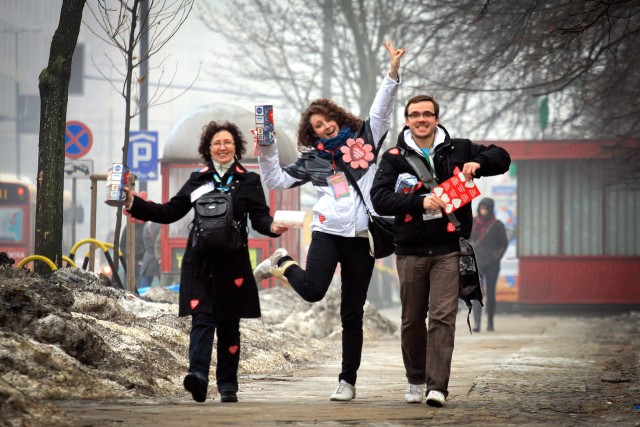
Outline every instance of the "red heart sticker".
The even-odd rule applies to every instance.
[[[411,221],[412,220],[412,216],[410,214],[406,214],[404,221],[406,223]]]
[[[241,174],[245,172],[240,168],[240,167],[236,165],[236,172],[240,173]]]
[[[200,301],[196,299],[192,299],[190,302],[191,309],[194,309],[199,305]]]
[[[396,155],[400,153],[398,148],[393,148],[388,151],[390,153],[388,154]]]
[[[229,352],[233,355],[235,355],[237,352],[239,347],[237,346],[239,345],[234,345],[229,347]]]
[[[318,218],[319,218],[320,223],[324,223],[326,221],[326,217],[322,214],[320,214]]]
[[[244,280],[241,276],[240,278],[238,278],[234,279],[234,284],[238,287],[239,287],[243,284]]]
[[[450,232],[455,232],[456,230],[454,225],[450,222],[447,225],[447,231]]]

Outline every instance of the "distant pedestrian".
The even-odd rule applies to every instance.
[[[143,225],[143,232],[144,252],[141,269],[141,281],[140,286],[144,288],[152,286],[154,278],[160,279],[160,255],[157,251],[157,247],[156,243],[160,234],[160,224],[152,222],[148,222]]]
[[[144,244],[144,225],[139,223],[127,223],[122,232],[119,247],[125,260],[128,258],[127,251],[127,235],[128,227],[135,227],[135,246],[134,265],[135,287],[136,290],[141,287],[142,275],[141,277],[142,265],[145,251]],[[124,284],[126,287],[126,273],[124,276]]]
[[[494,331],[494,318],[496,302],[496,286],[500,268],[500,262],[508,246],[508,238],[504,224],[495,217],[494,208],[495,204],[492,198],[485,198],[480,201],[477,210],[477,215],[474,221],[471,238],[485,290],[486,306],[488,322],[487,331]],[[481,313],[482,307],[478,301],[473,301],[474,311],[475,332],[481,332]]]

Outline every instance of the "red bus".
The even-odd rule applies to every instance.
[[[30,185],[19,181],[2,177],[0,180],[0,252],[6,252],[9,257],[15,260],[16,265],[23,259],[32,254],[33,249],[32,232],[32,226],[34,209]]]

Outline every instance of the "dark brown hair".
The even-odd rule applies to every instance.
[[[234,141],[235,149],[235,155],[238,160],[242,159],[243,154],[246,152],[246,142],[243,138],[238,126],[233,123],[227,121],[221,124],[211,120],[207,125],[203,127],[203,131],[201,135],[198,151],[201,157],[206,163],[210,163],[212,160],[210,151],[211,139],[219,132],[225,130],[231,133]]]
[[[416,103],[427,101],[432,102],[434,109],[435,117],[439,119],[439,105],[433,96],[427,95],[419,95],[409,99],[405,107],[404,114],[405,118],[408,117],[408,109],[409,105]]]
[[[323,98],[313,101],[305,111],[301,115],[298,127],[297,135],[299,148],[308,147],[312,147],[314,142],[318,139],[310,122],[310,117],[314,114],[319,114],[330,120],[335,120],[340,128],[344,126],[351,128],[354,132],[358,131],[362,124],[363,120],[352,114],[329,99]]]

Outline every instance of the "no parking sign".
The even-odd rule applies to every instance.
[[[65,138],[65,156],[70,159],[77,159],[87,154],[91,148],[92,144],[92,133],[86,124],[78,121],[70,121],[66,123]]]

